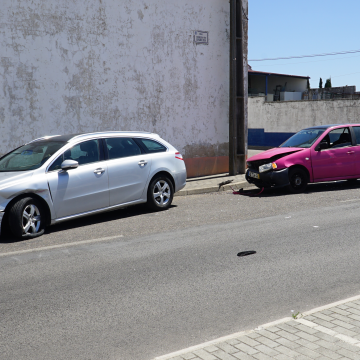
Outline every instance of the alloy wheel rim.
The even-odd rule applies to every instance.
[[[164,180],[159,180],[155,185],[153,191],[153,196],[155,201],[158,206],[166,206],[169,201],[170,201],[171,193],[170,187],[168,183]]]
[[[34,234],[38,232],[41,224],[41,219],[40,212],[36,205],[32,204],[28,204],[25,208],[23,212],[22,219],[23,234],[27,235],[28,234]]]

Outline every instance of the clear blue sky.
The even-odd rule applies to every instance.
[[[327,78],[331,76],[333,86],[356,85],[356,90],[360,92],[360,53],[321,57],[286,60],[269,61],[249,61],[253,59],[272,58],[356,50],[360,49],[360,0],[346,0],[342,1],[328,0],[248,0],[249,6],[249,28],[248,32],[249,38],[248,59],[253,70],[305,76],[310,76],[311,87],[318,88],[320,76],[324,85]]]

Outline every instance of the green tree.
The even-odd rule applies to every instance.
[[[327,79],[325,83],[325,86],[323,87],[327,88],[331,88],[332,86],[331,81],[331,77]]]
[[[323,86],[323,82],[321,77],[320,76],[319,87],[320,88],[324,87]]]

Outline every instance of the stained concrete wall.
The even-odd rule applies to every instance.
[[[248,108],[249,130],[249,146],[253,146],[258,145],[263,146],[277,146],[283,141],[294,133],[304,128],[319,125],[349,123],[360,123],[360,100],[350,100],[346,99],[330,100],[303,101],[265,102],[264,97],[253,97],[249,99]],[[257,144],[253,142],[258,140]]]
[[[37,137],[44,135],[110,130],[137,130],[155,132],[178,148],[186,158],[228,156],[229,52],[229,2],[225,0],[194,0],[190,1],[174,0],[86,0],[82,1],[28,0],[20,1],[2,0],[0,10],[0,153],[4,153],[18,145]],[[193,30],[209,31],[209,45],[194,45]]]

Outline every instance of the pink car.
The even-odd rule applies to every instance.
[[[271,149],[251,157],[247,161],[248,168],[246,172],[246,180],[258,187],[280,187],[287,186],[291,192],[300,192],[304,190],[309,182],[311,183],[346,179],[353,182],[360,177],[360,124],[344,124],[342,125],[323,125],[307,128],[298,132],[277,148]]]

